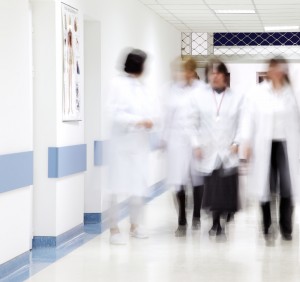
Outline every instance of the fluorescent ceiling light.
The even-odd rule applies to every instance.
[[[254,14],[257,12],[254,10],[215,10],[215,13],[218,14]]]
[[[289,30],[299,30],[299,26],[267,26],[263,28],[266,30],[264,31],[274,31]]]

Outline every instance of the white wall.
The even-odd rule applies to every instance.
[[[0,255],[0,264],[4,263],[23,253],[27,252],[31,248],[32,234],[32,187],[26,187],[20,189],[7,192],[0,195],[0,220],[1,224],[0,241],[0,246],[1,250]]]
[[[1,7],[0,10],[0,36],[1,48],[0,57],[1,61],[0,68],[1,81],[0,126],[1,130],[0,135],[0,154],[12,153],[20,151],[32,150],[32,114],[31,71],[31,44],[30,21],[30,11],[28,1],[24,0],[9,0],[11,1],[0,0]]]
[[[32,141],[32,97],[31,52],[31,16],[28,1],[24,0],[0,0],[0,63],[1,88],[0,95],[1,99],[0,108],[0,155],[26,151],[31,151],[33,146]],[[0,220],[1,224],[0,239],[0,264],[1,264],[29,250],[31,246],[32,232],[32,186],[0,194]]]
[[[86,112],[86,140],[90,149],[88,153],[88,164],[89,170],[86,175],[85,200],[85,212],[101,212],[107,208],[107,203],[105,194],[107,171],[105,167],[101,168],[93,168],[92,144],[93,140],[105,140],[109,138],[109,134],[107,128],[104,114],[105,110],[105,97],[108,92],[110,82],[114,76],[118,73],[117,65],[120,64],[120,56],[126,47],[130,47],[139,48],[147,52],[149,56],[147,70],[147,75],[145,79],[146,84],[152,89],[153,94],[158,93],[159,88],[170,79],[170,62],[176,57],[180,56],[181,40],[181,35],[179,31],[151,11],[137,0],[116,0],[106,1],[84,0],[84,10],[85,20],[97,24],[101,26],[101,34],[95,30],[94,35],[98,49],[94,46],[90,46],[91,39],[87,35],[85,43],[85,53],[90,56],[94,56],[96,61],[100,61],[100,66],[93,65],[90,61],[85,65],[87,74],[86,87]],[[162,158],[156,151],[151,156],[151,166],[153,169],[150,173],[149,185],[152,185],[163,179],[164,175],[163,171]],[[89,27],[87,31],[91,32],[93,27]],[[91,79],[90,75],[93,75],[93,81],[87,82]],[[99,34],[100,36],[100,47],[98,47]],[[95,25],[93,29],[98,29]]]
[[[81,99],[82,121],[74,122],[62,122],[63,114],[62,110],[63,106],[62,101],[63,75],[62,60],[63,62],[62,42],[61,5],[60,1],[56,1],[56,44],[56,60],[57,64],[56,71],[56,113],[57,147],[74,145],[86,143],[84,134],[85,128],[84,111],[85,107],[84,106],[85,96],[83,91],[84,87],[84,79],[82,79],[79,88],[79,92],[82,93]],[[83,223],[84,203],[84,185],[85,173],[81,173],[63,178],[57,180],[56,203],[56,216],[57,226],[56,233],[57,235],[67,231],[76,226]],[[84,38],[82,5],[83,1],[78,1],[68,0],[63,2],[79,9],[79,37],[83,43],[80,47],[80,60],[79,64],[81,67],[79,76],[84,77],[84,68],[82,67],[84,64]]]
[[[84,38],[85,78],[85,122],[86,126],[85,131],[85,140],[87,144],[87,170],[85,180],[84,211],[87,213],[99,212],[101,207],[101,187],[103,187],[101,183],[102,179],[101,176],[105,174],[103,171],[103,167],[98,166],[94,166],[94,140],[101,140],[101,80],[101,25],[100,21],[96,21],[84,20]]]
[[[48,148],[76,145],[84,143],[84,121],[74,122],[62,122],[62,89],[63,85],[62,50],[61,13],[61,6],[60,1],[46,1],[32,0],[34,36],[33,34],[33,52],[35,73],[34,82],[34,161],[35,165],[34,178],[35,189],[34,190],[34,236],[56,236],[63,233],[80,224],[83,223],[83,210],[84,172],[59,179],[48,179]],[[80,26],[83,26],[83,17],[79,18]],[[82,96],[82,105],[84,108],[84,96]],[[81,94],[84,86],[82,82],[81,87]],[[81,58],[83,58],[83,47],[81,52]],[[83,30],[79,36],[83,37]],[[81,69],[81,74],[84,74],[83,69]]]
[[[84,200],[85,197],[85,212],[99,212],[103,211],[102,198],[107,174],[105,168],[95,168],[93,164],[93,144],[95,140],[104,140],[108,138],[104,114],[105,96],[108,90],[109,83],[117,72],[116,67],[120,54],[124,48],[130,46],[142,49],[149,53],[149,75],[146,80],[156,92],[161,84],[169,78],[169,64],[172,59],[180,54],[180,33],[143,5],[138,0],[91,1],[75,0],[63,1],[78,9],[80,13],[81,38],[85,40],[81,50],[83,56],[84,50],[87,57],[87,76],[81,68],[81,74],[86,78],[88,86],[81,85],[87,92],[87,104],[85,108],[86,114],[83,113],[84,120],[79,122],[62,122],[62,100],[61,96],[62,82],[61,5],[60,1],[40,0],[32,0],[34,33],[34,65],[35,69],[34,88],[34,125],[35,161],[34,236],[56,236],[83,222]],[[50,146],[66,146],[87,143],[88,153],[88,172],[79,174],[59,179],[48,179],[47,172],[47,151]],[[149,181],[151,185],[164,177],[153,172]],[[160,165],[160,160],[153,155],[151,159],[154,166]],[[88,26],[92,22],[97,24]],[[85,37],[84,30],[88,33]],[[47,56],[44,55],[47,50]]]
[[[82,28],[85,21],[96,21],[100,28],[97,47],[91,52],[98,56],[97,71],[93,77],[93,97],[98,102],[85,108],[96,114],[89,116],[95,122],[85,126],[85,121],[62,123],[62,104],[61,93],[62,89],[61,8],[60,1],[46,0],[1,0],[0,19],[1,57],[0,74],[2,78],[0,133],[0,154],[4,154],[34,150],[34,189],[27,187],[0,195],[0,204],[1,224],[6,231],[0,233],[0,257],[0,264],[28,250],[31,246],[32,233],[37,236],[56,236],[83,222],[84,202],[84,189],[91,189],[90,200],[94,195],[94,203],[86,202],[86,211],[102,212],[101,198],[105,184],[106,173],[105,168],[95,169],[86,183],[90,183],[85,188],[84,173],[58,179],[48,179],[48,147],[79,144],[88,142],[88,152],[93,152],[93,140],[106,140],[108,136],[106,129],[106,123],[102,115],[105,95],[110,81],[116,74],[116,66],[121,51],[126,47],[133,47],[145,50],[149,55],[149,71],[146,81],[152,88],[154,93],[170,77],[169,62],[180,53],[180,33],[137,0],[118,0],[108,1],[86,0],[70,0],[64,2],[79,9],[81,15],[80,20]],[[152,171],[149,186],[162,179],[163,174],[159,169],[160,158],[154,152],[150,158],[157,171]],[[34,227],[32,232],[32,193],[34,193]],[[85,127],[90,132],[89,140],[85,134]],[[93,156],[89,155],[89,162],[93,162]],[[92,178],[100,171],[100,177]],[[84,38],[83,28],[80,38]]]
[[[257,72],[263,72],[267,70],[267,65],[262,63],[247,63],[243,64],[237,63],[230,63],[232,64],[227,64],[230,74],[230,86],[233,90],[238,91],[247,92],[250,88],[255,86],[257,83]]]

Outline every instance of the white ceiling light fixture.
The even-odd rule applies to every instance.
[[[234,10],[230,9],[232,10],[214,10],[216,14],[254,14],[257,12],[254,10]]]
[[[264,27],[265,31],[279,31],[294,30],[299,30],[299,26],[266,26]]]

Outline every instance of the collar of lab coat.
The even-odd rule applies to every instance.
[[[228,87],[227,87],[224,92],[219,93],[218,95],[223,95],[221,94],[225,92],[226,95],[232,95],[232,92],[230,88]],[[214,94],[217,92],[210,86],[209,87],[210,91]]]
[[[124,73],[124,78],[125,78],[132,82],[133,83],[140,85],[143,85],[143,83],[139,77],[136,77],[126,73],[125,75]]]
[[[265,89],[271,93],[269,94],[273,94],[274,93],[272,83],[271,81],[265,81],[261,83],[261,87],[264,89]],[[281,94],[285,94],[289,92],[290,91],[287,91],[291,89],[290,85],[286,84],[282,87],[281,92]]]

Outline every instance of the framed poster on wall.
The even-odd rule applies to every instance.
[[[63,110],[62,108],[63,121],[78,121],[82,120],[81,89],[81,67],[80,52],[81,44],[79,20],[79,15],[78,10],[66,4],[62,3],[62,24],[63,46],[63,94],[62,100]]]
[[[267,80],[267,72],[257,72],[257,84],[262,83],[263,81]]]

